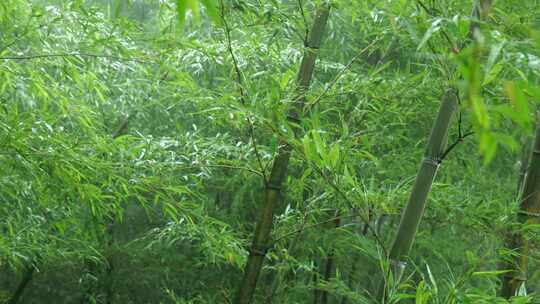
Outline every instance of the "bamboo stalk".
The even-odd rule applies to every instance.
[[[480,26],[479,20],[481,20],[485,18],[489,13],[493,4],[494,0],[481,0],[476,2],[473,8],[471,15],[473,19],[470,24],[469,33],[469,38],[473,39],[475,31],[479,30]]]
[[[91,302],[93,298],[97,296],[99,290],[102,289],[104,290],[106,304],[111,303],[114,292],[111,282],[111,279],[114,268],[114,260],[110,253],[106,253],[105,256],[106,262],[104,271],[99,267],[101,266],[90,260],[85,260],[85,269],[88,273],[98,277],[101,271],[106,282],[104,286],[99,286],[98,282],[91,282],[84,289],[83,295],[81,299],[81,303],[86,303]],[[109,249],[112,247],[114,239],[114,226],[116,221],[114,218],[107,221],[107,225],[106,232],[104,236],[105,240],[101,240],[98,236],[98,242],[105,242],[105,248]],[[112,135],[113,140],[127,134],[133,114],[126,117],[114,132]],[[102,157],[106,158],[106,155],[102,153]],[[96,235],[101,235],[96,230]],[[110,238],[106,239],[108,235]]]
[[[237,293],[234,303],[239,304],[244,304],[251,303],[256,287],[268,245],[271,231],[274,211],[281,195],[281,186],[286,176],[289,159],[293,148],[287,142],[281,142],[278,149],[269,178],[266,182],[265,186],[263,203],[259,211],[259,215],[247,263],[244,270],[244,275]],[[305,101],[305,94],[310,85],[318,52],[327,22],[330,8],[328,4],[324,4],[318,8],[310,33],[298,75],[297,82],[296,95],[293,105],[289,111],[288,118],[291,123],[298,123],[302,117],[300,117]]]
[[[534,144],[532,148],[530,159],[530,164],[525,175],[524,186],[518,212],[517,219],[522,228],[528,225],[539,224],[540,202],[540,125],[536,130]],[[506,247],[513,251],[514,255],[510,259],[506,261],[505,269],[510,269],[511,271],[502,276],[501,296],[509,299],[517,294],[522,286],[524,285],[527,279],[528,265],[530,246],[530,241],[520,228],[519,231],[510,235],[510,239],[507,240]]]
[[[427,198],[439,167],[441,159],[440,158],[444,152],[448,132],[450,125],[451,119],[457,109],[458,101],[456,93],[449,89],[444,95],[428,141],[428,147],[424,158],[422,162],[409,198],[407,206],[402,215],[397,234],[389,254],[389,258],[400,268],[404,267],[404,260],[409,253],[413,243],[427,200]],[[397,275],[403,270],[398,268]]]
[[[320,296],[320,291],[318,288],[314,288],[313,291],[313,304],[318,304],[318,303]],[[318,281],[318,271],[314,271],[311,279],[314,286],[316,286]],[[314,263],[315,269],[319,268],[315,260],[315,265]]]
[[[24,292],[24,291],[32,279],[35,271],[35,267],[32,262],[30,265],[26,267],[26,268],[25,272],[22,278],[15,291],[11,297],[6,303],[10,304],[14,304],[18,303],[22,296]]]
[[[278,290],[283,280],[288,280],[294,276],[294,273],[292,269],[288,269],[285,274],[280,268],[278,270],[274,277],[269,285],[269,291],[266,297],[266,304],[270,304],[274,303]],[[303,235],[304,230],[306,229],[308,213],[304,209],[304,215],[301,221],[300,229],[292,232],[296,235],[290,242],[287,248],[287,252],[291,254],[295,251],[298,246]],[[308,202],[310,196],[310,191],[306,186],[303,191],[303,202]],[[273,242],[276,243],[280,239],[274,239]],[[305,207],[309,207],[309,203],[307,203]]]
[[[330,251],[325,258],[325,267],[323,277],[324,281],[328,282],[331,278],[334,267],[335,257],[335,253],[334,249],[330,249]],[[320,299],[320,303],[323,304],[327,304],[328,302],[328,291],[326,290],[322,290],[321,292]],[[335,219],[334,224],[334,228],[336,228],[340,227],[341,223],[341,217],[340,219],[339,217]]]
[[[410,251],[416,235],[427,201],[427,199],[441,162],[449,151],[445,152],[451,119],[455,112],[458,106],[458,97],[459,93],[454,89],[448,89],[443,96],[441,104],[429,138],[425,155],[418,172],[405,209],[402,215],[397,234],[389,254],[389,258],[396,281],[397,283],[400,279],[406,263],[405,261]],[[493,0],[480,0],[475,2],[473,10],[473,17],[478,19],[485,16],[493,4]],[[480,24],[476,23],[470,27],[470,37],[474,37],[474,31],[478,30]],[[380,295],[386,288],[378,290]]]
[[[521,196],[522,193],[524,189],[523,188],[529,166],[530,159],[532,152],[531,147],[532,149],[532,137],[531,139],[527,138],[527,142],[524,147],[522,153],[518,180],[516,192],[516,196]]]

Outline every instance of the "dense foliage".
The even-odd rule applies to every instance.
[[[534,165],[528,166],[540,98],[540,36],[539,1],[391,0],[378,1],[270,0],[86,0],[4,0],[0,2],[0,303],[236,303],[248,255],[264,257],[253,303],[538,303],[540,299],[538,224],[540,197],[535,200],[538,211],[520,210],[524,181],[535,185]],[[448,91],[457,98],[455,113],[451,113],[450,131],[439,139],[449,143],[434,156],[439,168],[431,190],[411,252],[398,262],[389,254],[420,163],[425,156],[432,125]],[[268,188],[272,167],[286,147],[292,151],[273,215],[273,226],[267,248],[256,251],[250,246]],[[312,77],[308,90],[299,89],[300,61],[311,53],[309,39],[318,8],[328,6],[330,11]],[[513,298],[500,293],[503,277],[514,272],[511,259],[527,255],[528,275]],[[515,238],[527,239],[527,251],[509,246]],[[301,98],[300,117],[291,117],[291,110]],[[406,265],[402,277],[392,270],[397,262]]]

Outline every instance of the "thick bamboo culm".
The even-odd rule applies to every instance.
[[[534,144],[531,150],[530,163],[526,171],[523,189],[517,216],[518,221],[523,228],[528,225],[539,224],[540,202],[540,125],[536,130]],[[527,236],[523,232],[524,229],[520,229],[515,233],[511,233],[506,244],[507,249],[513,251],[513,255],[506,262],[503,268],[510,271],[502,276],[501,297],[509,298],[516,295],[527,279],[527,275],[530,246],[530,242]]]
[[[292,148],[287,142],[281,142],[278,149],[269,178],[266,182],[263,202],[260,208],[254,236],[250,250],[248,260],[244,271],[244,275],[237,293],[234,303],[239,304],[251,303],[256,287],[263,263],[269,241],[272,228],[273,217],[275,208],[281,196],[281,187],[287,173],[287,169]],[[296,91],[293,104],[287,115],[289,121],[293,124],[299,124],[305,101],[305,94],[310,85],[318,53],[328,18],[330,7],[328,4],[323,4],[317,9],[308,40],[306,42],[305,49],[298,75]]]
[[[412,247],[427,201],[427,199],[444,153],[445,148],[447,144],[448,132],[452,118],[458,107],[458,91],[454,89],[449,89],[443,95],[442,101],[435,121],[432,127],[430,136],[427,145],[426,153],[423,159],[418,172],[405,209],[403,212],[396,236],[389,253],[389,259],[393,267],[394,277],[399,281],[409,253]],[[486,16],[492,5],[493,0],[482,0],[475,3],[472,14],[473,18],[479,19]],[[478,30],[479,26],[478,22],[475,21],[471,24],[469,37],[474,40],[474,31]],[[379,292],[384,291],[384,289],[380,289]]]

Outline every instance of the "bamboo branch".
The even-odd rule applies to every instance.
[[[275,239],[274,239],[272,243],[275,244],[282,240],[287,238],[293,235],[301,232],[304,230],[312,228],[332,222],[338,219],[342,219],[355,217],[359,217],[361,215],[359,214],[353,214],[351,215],[344,215],[332,217],[332,218],[309,225],[307,225],[301,228],[285,234]]]
[[[327,177],[321,169],[315,166],[315,171],[317,171],[320,176],[325,180],[327,184],[331,186],[337,194],[338,194],[350,205],[354,205],[353,200],[352,202],[344,192],[334,183]],[[381,248],[385,254],[387,254],[387,250],[382,240],[379,236],[377,230],[370,225],[369,224],[369,219],[365,217],[360,213],[358,215],[363,222],[365,222],[369,230],[373,235],[376,241]]]
[[[224,0],[220,0],[221,7],[220,14],[223,24],[225,30],[226,42],[227,49],[232,59],[235,72],[236,76],[236,80],[239,87],[239,91],[241,103],[245,106],[247,104],[246,99],[246,93],[244,89],[244,83],[240,67],[239,66],[238,61],[233,49],[232,44],[230,32],[231,32],[229,25],[225,17],[225,7],[223,1]],[[249,114],[248,114],[246,118],[249,126],[249,134],[256,158],[265,184],[269,181],[268,180],[266,174],[266,169],[262,162],[262,158],[260,155],[254,133],[254,124]]]
[[[467,137],[474,134],[475,133],[471,131],[462,136],[459,136],[454,143],[453,143],[445,150],[441,156],[440,155],[439,161],[442,162],[451,151],[460,143]]]
[[[451,51],[455,54],[459,53],[460,50],[459,49],[457,46],[451,39],[447,33],[444,29],[442,29],[440,31],[442,37],[447,41],[450,46]],[[429,16],[434,17],[434,16],[432,13],[425,5],[421,0],[417,0],[417,2],[426,12]]]
[[[132,61],[142,63],[150,63],[142,59],[136,58],[129,58],[103,54],[94,54],[88,53],[74,52],[72,53],[66,53],[44,54],[37,54],[14,56],[0,56],[0,60],[28,60],[44,58],[63,57],[78,57],[103,58],[114,59],[120,61],[128,61],[126,62]]]
[[[347,65],[340,70],[329,85],[325,89],[322,93],[321,93],[311,102],[306,105],[304,112],[308,112],[321,101],[321,100],[337,83],[341,78],[346,71],[349,70],[352,65],[356,62],[356,60],[375,44],[380,41],[380,39],[376,39],[363,49],[348,62]]]
[[[302,0],[297,0],[299,9],[301,14],[305,29],[304,44],[306,44],[308,40],[309,34],[309,29],[307,19],[304,12]]]
[[[28,19],[24,28],[23,33],[19,35],[10,42],[9,42],[1,47],[0,48],[0,54],[4,52],[3,51],[14,45],[23,38],[30,32],[29,29],[30,22],[31,18],[28,18]],[[39,25],[38,28],[40,28],[44,25]]]
[[[225,7],[223,1],[224,0],[220,0],[221,6],[221,14],[220,16],[223,23],[226,40],[227,51],[228,51],[230,55],[233,62],[233,67],[236,75],[238,86],[239,84],[240,98],[243,105],[246,105],[245,94],[243,84],[243,79],[241,71],[239,67],[238,61],[232,47],[232,43],[230,34],[231,30],[225,17]]]
[[[184,169],[207,168],[222,168],[240,170],[246,171],[257,175],[263,177],[263,173],[261,172],[248,167],[236,166],[231,165],[213,164],[200,164],[202,165],[184,166],[180,167],[176,167],[176,169]]]

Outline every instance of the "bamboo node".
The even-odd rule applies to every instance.
[[[520,215],[524,215],[534,217],[540,217],[540,213],[531,212],[523,210],[519,210],[517,213]]]
[[[265,256],[268,250],[267,248],[259,249],[261,248],[253,248],[253,247],[249,249],[249,251],[250,255],[257,256]]]
[[[519,283],[524,282],[528,281],[527,280],[527,277],[523,275],[521,276],[517,276],[513,278],[513,280],[519,282]]]
[[[440,164],[442,160],[440,158],[436,157],[435,158],[430,156],[426,156],[425,158],[424,156],[423,162],[429,165],[431,165],[435,167],[438,167]]]
[[[408,262],[393,259],[389,259],[391,260],[389,261],[392,266],[394,266],[399,269],[404,269],[406,267],[407,263]]]
[[[269,181],[267,184],[266,182],[266,189],[274,190],[279,191],[281,191],[282,187],[282,186],[278,184],[278,185],[270,183]]]
[[[301,123],[301,119],[295,116],[296,115],[290,115],[290,114],[286,116],[289,121],[299,124]]]

